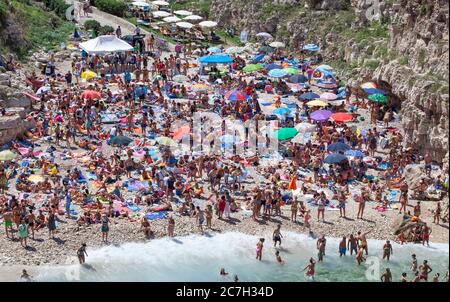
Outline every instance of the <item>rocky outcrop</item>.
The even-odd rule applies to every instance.
[[[348,1],[302,0],[256,0],[243,2],[238,0],[214,0],[211,9],[211,13],[217,21],[223,25],[234,27],[238,31],[246,29],[251,36],[262,31],[270,32],[278,40],[285,42],[291,50],[296,50],[304,43],[319,43],[327,60],[343,63],[338,68],[339,75],[354,85],[359,85],[362,79],[376,81],[388,91],[391,102],[396,108],[401,108],[400,115],[405,133],[406,146],[418,148],[422,153],[430,152],[437,161],[448,167],[449,88],[448,13],[449,4],[447,0],[423,0],[375,1],[355,0]]]

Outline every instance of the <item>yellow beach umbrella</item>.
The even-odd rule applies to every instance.
[[[315,100],[311,101],[305,104],[309,107],[324,107],[328,105],[329,104],[325,102],[320,100]]]
[[[29,181],[33,183],[38,183],[43,181],[44,179],[42,175],[30,175],[28,178]]]
[[[162,136],[163,137],[158,137],[156,140],[158,144],[168,146],[174,146],[178,144],[172,139],[168,137]]]
[[[89,71],[85,71],[81,74],[81,78],[87,80],[97,77],[97,74],[95,72],[91,71],[87,70]]]
[[[9,150],[5,150],[0,152],[0,161],[7,161],[14,160],[17,156],[17,154]]]

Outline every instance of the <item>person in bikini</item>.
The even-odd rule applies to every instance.
[[[311,278],[313,280],[314,280],[315,272],[315,265],[316,263],[314,259],[312,258],[310,258],[309,262],[305,268],[301,271],[306,271],[305,276]]]

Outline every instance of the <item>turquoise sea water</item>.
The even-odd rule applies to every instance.
[[[302,270],[311,256],[317,259],[316,240],[304,235],[293,233],[285,233],[280,253],[285,262],[284,266],[275,262],[275,251],[269,236],[266,237],[262,263],[255,259],[255,246],[259,237],[238,233],[225,233],[206,236],[194,235],[172,239],[166,238],[154,240],[147,243],[128,243],[118,247],[110,246],[95,250],[88,250],[87,266],[67,265],[40,268],[35,280],[40,281],[171,281],[177,282],[196,281],[231,281],[232,275],[237,274],[240,281],[311,281],[304,276]],[[325,261],[316,266],[316,281],[354,281],[358,282],[377,281],[386,267],[390,268],[393,273],[394,281],[398,281],[402,272],[407,272],[410,279],[413,275],[409,269],[411,254],[415,253],[420,263],[426,259],[434,270],[432,275],[437,272],[444,276],[449,264],[449,244],[431,244],[431,248],[418,245],[393,245],[394,254],[390,262],[381,260],[383,241],[369,240],[369,257],[365,265],[358,266],[353,256],[339,257],[337,250],[339,239],[328,238]],[[228,279],[218,276],[221,266],[229,273]]]

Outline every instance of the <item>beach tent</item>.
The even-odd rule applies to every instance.
[[[131,45],[124,41],[118,38],[114,35],[104,35],[79,44],[80,48],[89,54],[102,54],[107,53],[122,52],[131,51],[134,49]]]
[[[227,55],[221,55],[218,54],[214,55],[204,56],[199,58],[200,66],[200,75],[204,66],[210,64],[229,64],[233,63],[231,56]]]

